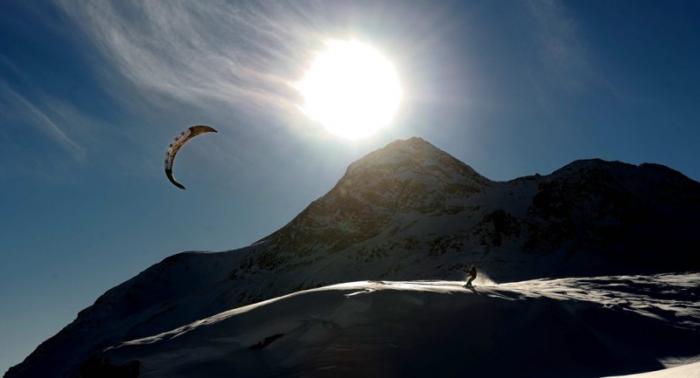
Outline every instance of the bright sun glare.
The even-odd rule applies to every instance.
[[[302,79],[295,85],[305,99],[302,110],[307,116],[323,125],[330,133],[351,139],[356,139],[368,136],[388,125],[394,116],[401,102],[402,92],[397,73],[393,65],[380,52],[368,45],[355,40],[330,40],[325,42],[325,49],[318,53]]]

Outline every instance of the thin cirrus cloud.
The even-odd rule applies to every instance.
[[[83,162],[86,155],[86,149],[74,137],[70,135],[65,126],[61,125],[61,117],[54,114],[54,112],[40,107],[18,92],[5,83],[0,82],[0,100],[7,105],[6,109],[11,109],[22,116],[26,124],[31,125],[49,138],[58,145],[65,151],[75,160],[79,162]]]
[[[315,9],[313,4],[295,5],[274,2],[229,4],[224,2],[171,1],[165,2],[113,2],[101,1],[87,2],[63,1],[58,4],[91,39],[109,63],[119,72],[139,88],[170,96],[198,105],[203,105],[215,100],[253,110],[274,108],[287,112],[297,112],[297,98],[290,84],[298,74],[312,44],[320,41],[320,34],[309,16]]]
[[[596,72],[589,49],[586,48],[585,43],[578,30],[579,26],[574,18],[568,12],[563,3],[555,0],[530,0],[526,4],[534,22],[532,32],[539,50],[539,59],[544,68],[560,87],[568,90],[581,91],[586,89],[601,79]]]
[[[605,94],[613,99],[620,100],[626,97],[623,89],[597,64],[595,50],[584,37],[581,30],[584,26],[566,6],[563,2],[556,0],[529,0],[526,4],[531,23],[530,27],[535,47],[535,64],[529,66],[529,78],[539,106],[548,113],[555,113],[558,108],[558,98],[562,93],[575,96],[595,92],[599,95]]]

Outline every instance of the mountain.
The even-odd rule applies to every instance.
[[[643,274],[700,270],[700,184],[667,167],[653,164],[634,165],[593,159],[574,162],[550,174],[529,176],[505,182],[491,181],[453,157],[419,138],[397,141],[352,163],[333,189],[307,207],[286,226],[248,247],[220,253],[187,252],[171,256],[102,295],[93,305],[80,312],[76,320],[41,345],[23,362],[7,371],[6,377],[77,376],[81,364],[93,353],[125,341],[152,336],[237,307],[328,284],[366,280],[463,280],[465,267],[476,263],[481,273],[499,282],[538,278],[624,274]]]

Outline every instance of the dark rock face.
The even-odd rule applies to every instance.
[[[295,291],[331,283],[371,279],[462,279],[464,267],[475,263],[480,270],[498,281],[553,276],[608,274],[699,270],[700,262],[700,184],[667,167],[651,164],[634,165],[598,160],[578,160],[547,176],[531,176],[506,182],[493,182],[476,173],[473,169],[418,137],[393,143],[354,162],[332,190],[306,208],[286,226],[248,248],[219,253],[188,253],[172,256],[104,294],[90,307],[82,311],[76,320],[37,348],[25,361],[7,372],[6,377],[79,376],[79,366],[91,353],[124,340],[155,334],[231,308]]]
[[[80,366],[80,378],[138,378],[140,371],[140,362],[135,360],[123,365],[117,365],[113,364],[103,357],[97,356],[97,355],[90,358]]]
[[[700,260],[700,256],[692,251],[700,242],[700,237],[691,230],[700,228],[700,197],[699,184],[673,170],[656,165],[646,164],[637,166],[616,162],[606,162],[600,160],[578,161],[542,179],[528,209],[528,228],[530,236],[524,246],[526,250],[557,248],[568,242],[575,242],[568,250],[572,253],[596,253],[595,259],[602,259],[609,268],[625,269],[617,265],[626,265],[648,271],[697,269]]]
[[[503,239],[512,237],[516,238],[520,236],[521,228],[521,222],[516,218],[502,209],[498,209],[484,216],[479,224],[475,227],[474,234],[480,236],[480,244],[489,246],[498,247],[502,245]]]

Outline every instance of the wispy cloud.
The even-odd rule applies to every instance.
[[[557,0],[531,0],[527,2],[528,8],[534,20],[534,26],[533,30],[539,49],[539,55],[541,63],[555,81],[565,88],[576,91],[585,89],[597,77],[591,60],[590,53],[579,34],[577,22],[570,16],[562,3]]]
[[[85,148],[80,144],[66,131],[66,127],[62,126],[60,118],[54,111],[43,109],[9,86],[8,84],[0,82],[0,99],[6,104],[4,113],[11,111],[24,121],[23,123],[30,125],[38,130],[56,143],[73,157],[76,161],[83,161],[86,154]]]
[[[289,111],[296,111],[297,100],[290,84],[302,70],[311,46],[322,39],[314,22],[308,15],[317,7],[312,3],[293,5],[285,2],[239,3],[180,1],[156,2],[60,1],[61,8],[80,26],[119,73],[140,87],[196,104],[202,104],[213,100],[246,108]]]

